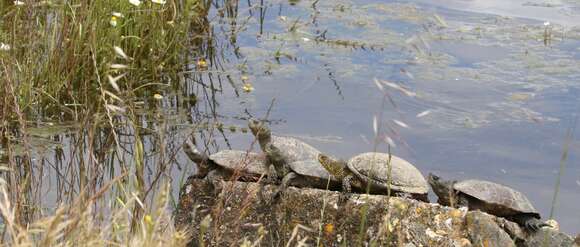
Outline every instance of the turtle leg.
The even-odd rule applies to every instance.
[[[214,169],[210,171],[209,171],[206,176],[205,179],[207,182],[212,188],[213,189],[215,189],[218,184],[223,180],[224,180],[224,174],[218,169]]]
[[[278,172],[273,164],[268,165],[268,173],[267,173],[265,178],[262,178],[260,182],[263,186],[260,186],[259,195],[259,199],[260,197],[262,201],[265,197],[264,194],[264,185],[268,185],[277,184],[279,180]],[[272,198],[276,197],[278,192],[278,189],[272,196]]]
[[[342,192],[339,197],[339,202],[340,204],[345,203],[349,199],[352,194],[352,182],[353,176],[351,175],[347,175],[349,176],[344,177],[342,181]]]
[[[412,199],[428,203],[430,202],[427,194],[414,194],[408,193],[408,194],[410,197]]]
[[[286,174],[282,180],[281,184],[277,190],[272,194],[272,199],[275,200],[279,199],[281,195],[287,188],[291,180],[297,177],[297,174],[293,172],[290,172]]]
[[[522,215],[517,215],[512,217],[514,221],[527,230],[527,231],[534,232],[538,231],[541,228],[545,226],[550,226],[550,225],[538,219],[531,215],[525,214],[520,214]]]
[[[268,173],[266,177],[267,178],[262,179],[262,182],[266,184],[276,184],[279,179],[278,173],[274,165],[272,164],[270,164],[268,168]]]
[[[469,209],[470,209],[469,202],[469,198],[460,194],[459,195],[452,197],[456,199],[453,201],[455,204],[456,205],[451,205],[449,206],[456,207],[466,207]]]
[[[413,195],[409,193],[405,192],[400,192],[396,191],[392,194],[396,197],[398,197],[408,199],[414,199]]]

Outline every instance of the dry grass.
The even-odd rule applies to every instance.
[[[134,197],[123,203],[124,207],[108,207],[97,202],[99,196],[95,196],[89,203],[77,202],[71,205],[64,205],[58,208],[52,215],[41,218],[33,222],[23,225],[16,222],[15,205],[10,202],[5,181],[0,180],[0,214],[3,218],[4,228],[3,244],[9,246],[76,246],[80,245],[87,246],[186,246],[188,238],[188,233],[174,229],[171,215],[168,211],[168,185],[156,200],[151,214],[147,214],[138,220],[137,228],[131,229],[132,216],[131,212],[133,206],[143,206],[138,197]]]
[[[166,135],[166,127],[161,119],[160,128],[150,129],[144,125],[148,118],[160,120],[158,115],[147,116],[143,111],[143,100],[156,113],[165,92],[176,86],[177,73],[192,63],[191,58],[197,55],[189,50],[197,44],[196,36],[206,28],[207,3],[199,0],[133,1],[44,1],[0,1],[0,96],[0,171],[0,216],[1,244],[13,246],[179,246],[185,244],[187,234],[174,230],[171,212],[173,200],[170,187],[173,178],[166,173],[173,167],[176,151],[170,146],[174,137]],[[48,153],[41,153],[44,147],[33,140],[32,128],[49,128],[55,124],[69,123],[72,127],[65,132],[43,139],[53,143]],[[57,193],[47,197],[46,191]],[[147,146],[143,142],[155,143]]]

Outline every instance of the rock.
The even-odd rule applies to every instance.
[[[572,238],[564,233],[559,232],[557,227],[544,227],[539,231],[535,233],[530,233],[525,231],[521,228],[515,223],[500,217],[496,217],[495,220],[499,226],[503,228],[510,236],[512,240],[514,240],[517,246],[521,246],[525,247],[530,246],[543,246],[547,247],[556,246],[572,246]],[[545,239],[550,241],[544,243]]]
[[[525,242],[524,246],[532,246],[553,247],[572,247],[574,240],[569,236],[563,233],[557,231],[553,229],[544,227],[534,234],[530,236]]]
[[[316,189],[289,187],[277,201],[271,201],[270,197],[278,187],[253,183],[217,181],[214,185],[204,180],[190,178],[181,189],[178,208],[175,213],[175,223],[178,228],[186,228],[191,232],[193,246],[201,245],[208,246],[250,245],[277,246],[289,244],[293,246],[302,243],[306,245],[339,246],[343,245],[410,246],[451,246],[455,247],[478,246],[515,246],[510,237],[520,234],[522,246],[535,246],[534,236],[529,237],[515,223],[477,211],[468,213],[465,208],[456,209],[409,199],[376,195],[354,195],[344,202],[339,202],[339,192]],[[565,234],[549,232],[551,241],[565,243]],[[508,233],[507,228],[516,233]]]
[[[495,246],[502,247],[515,246],[515,244],[507,233],[494,221],[494,217],[490,215],[481,213],[477,211],[471,211],[466,214],[466,223],[468,236],[470,237],[471,242],[477,246],[486,246],[491,247]]]

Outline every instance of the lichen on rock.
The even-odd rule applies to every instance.
[[[572,246],[572,238],[553,229],[545,228],[536,234],[530,234],[521,230],[517,224],[498,217],[477,211],[467,212],[465,208],[459,209],[404,198],[373,195],[356,194],[343,201],[339,200],[340,192],[317,189],[289,187],[279,198],[272,200],[271,196],[276,190],[276,186],[253,183],[217,181],[213,184],[206,180],[190,178],[182,188],[175,216],[175,222],[178,227],[188,229],[193,237],[191,245],[217,246],[251,244],[258,243],[265,246],[295,245],[299,243],[315,246],[367,245],[388,246],[534,246],[547,243],[547,246]]]

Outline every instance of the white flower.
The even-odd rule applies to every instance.
[[[19,6],[21,6],[25,4],[23,1],[15,0],[17,1],[13,1],[14,5]]]
[[[118,18],[123,18],[124,16],[122,13],[118,12],[112,12],[112,16],[114,16]]]
[[[548,22],[547,20],[545,23],[544,21],[544,26],[549,26],[550,24],[549,20]]]
[[[141,3],[141,1],[139,0],[129,0],[129,4],[130,3],[135,6],[139,6]]]
[[[112,16],[109,22],[111,26],[116,27],[117,25],[117,19],[118,19],[116,16]]]
[[[0,42],[0,51],[9,51],[11,49],[10,45],[6,44]]]
[[[165,0],[150,0],[154,3],[163,5],[167,2]]]

